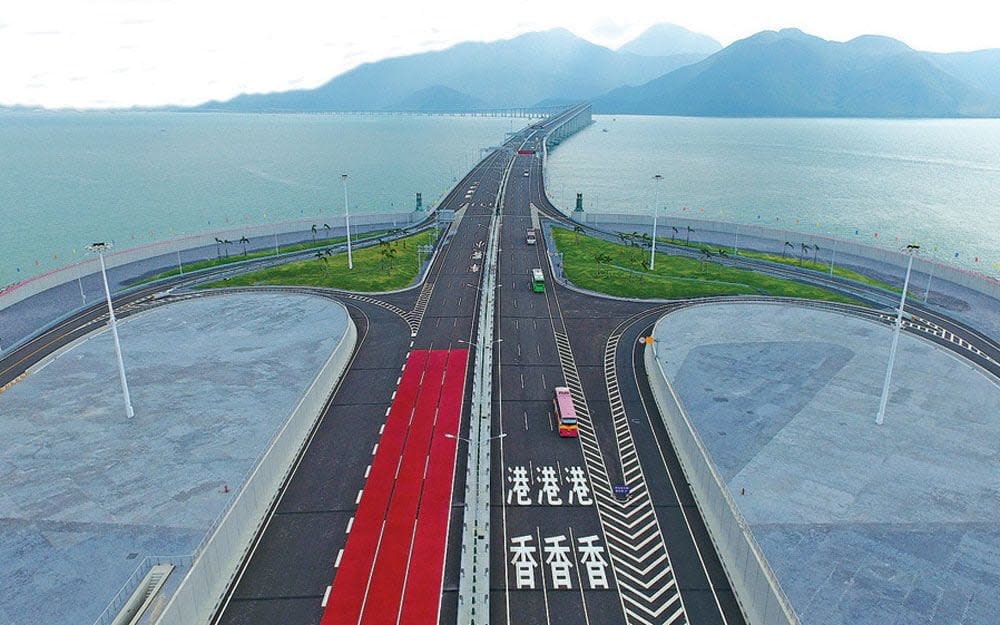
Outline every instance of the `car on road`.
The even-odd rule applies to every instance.
[[[523,173],[523,176],[528,177],[529,175],[529,170],[525,169]]]
[[[526,243],[529,245],[536,245],[536,235],[534,229],[527,229],[526,234]]]

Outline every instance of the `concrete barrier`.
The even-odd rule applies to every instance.
[[[194,554],[191,568],[171,597],[160,617],[156,621],[157,625],[188,625],[207,624],[218,609],[253,544],[255,538],[280,493],[280,488],[287,478],[321,414],[334,388],[348,367],[357,341],[357,329],[348,314],[344,337],[324,365],[270,445],[227,511]]]
[[[646,347],[644,357],[647,375],[659,411],[692,492],[744,616],[749,625],[797,625],[800,621],[754,538],[750,529],[722,479],[655,355],[656,335],[664,318],[660,318],[654,331],[654,345]]]

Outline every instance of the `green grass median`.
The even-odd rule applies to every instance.
[[[405,287],[413,282],[425,257],[418,253],[418,246],[433,245],[437,231],[429,230],[389,242],[353,250],[353,269],[348,269],[346,252],[329,255],[319,251],[311,258],[287,263],[206,284],[203,288],[274,285],[323,287],[362,292],[381,292]]]
[[[825,289],[747,270],[727,267],[714,262],[707,257],[701,260],[660,253],[656,255],[655,270],[648,271],[649,252],[644,248],[613,243],[584,235],[562,228],[552,228],[552,234],[559,251],[563,253],[564,272],[569,280],[583,288],[616,296],[642,298],[671,299],[705,296],[732,295],[764,295],[852,303],[859,303],[853,299]]]

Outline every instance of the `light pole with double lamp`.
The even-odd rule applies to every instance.
[[[887,368],[878,411],[876,418],[876,425],[882,425],[884,421],[885,411],[887,404],[891,379],[903,317],[907,290],[909,283],[914,254],[919,250],[919,245],[911,244],[906,246],[905,251],[909,257],[904,282],[901,298],[895,321]]]
[[[654,269],[655,261],[656,238],[658,207],[659,184],[662,179],[662,175],[658,174],[652,176],[655,182],[654,187],[653,221],[652,230],[652,240],[650,256],[649,270],[652,271]]]
[[[109,314],[109,321],[113,339],[122,389],[128,418],[134,417],[134,411],[132,406],[129,392],[115,316],[106,273],[106,267],[104,259],[104,253],[111,248],[111,244],[104,242],[97,242],[86,246],[89,251],[98,255],[103,283]]]
[[[347,184],[348,174],[344,173],[341,176],[343,183],[345,203],[345,218],[347,243],[348,268],[353,270],[353,264],[351,243],[350,222],[348,202]]]

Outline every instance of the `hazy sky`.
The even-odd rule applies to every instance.
[[[501,39],[529,31],[562,26],[595,43],[616,47],[656,22],[671,22],[714,37],[725,45],[761,30],[795,26],[812,34],[839,41],[870,33],[894,36],[921,50],[950,51],[1000,47],[1000,11],[989,0],[952,0],[946,3],[905,0],[757,0],[753,2],[714,0],[619,0],[599,3],[541,0],[510,0],[486,3],[467,0],[117,0],[3,0],[0,10],[0,103],[79,108],[198,103],[210,99],[224,99],[240,93],[316,86],[362,62],[445,47],[461,41]]]

